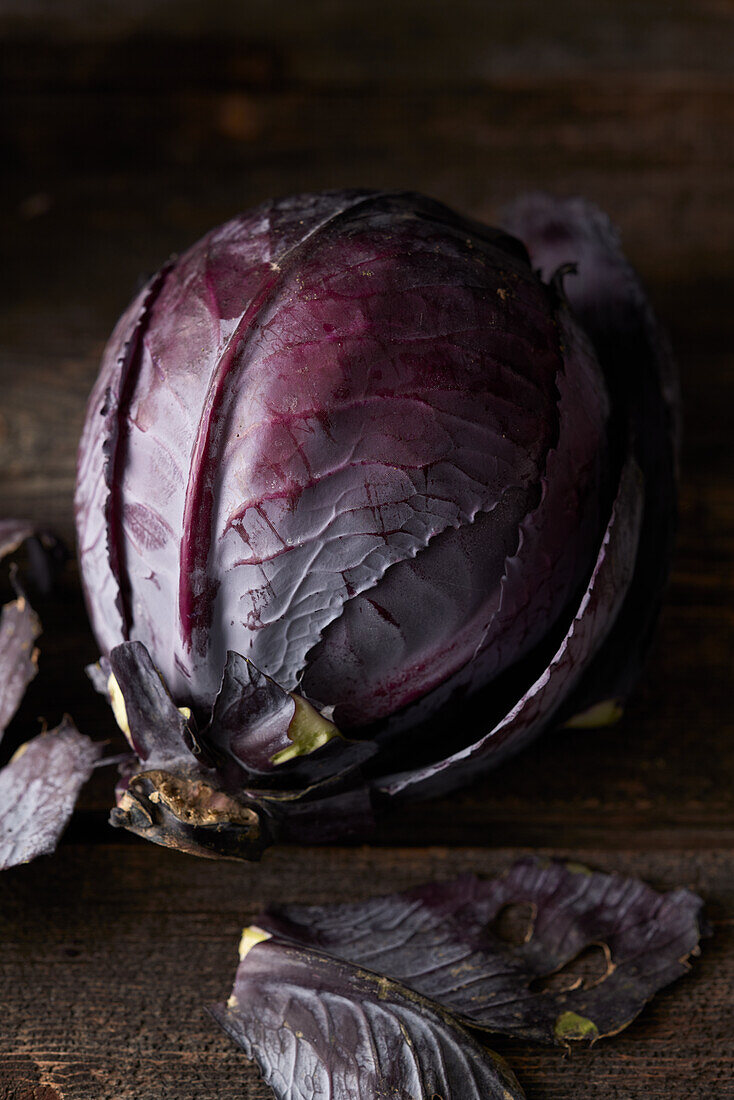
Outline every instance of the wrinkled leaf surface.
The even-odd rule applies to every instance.
[[[632,436],[635,456],[648,489],[635,575],[617,621],[604,646],[592,662],[567,711],[575,714],[607,699],[623,701],[635,683],[652,636],[670,566],[676,518],[676,471],[680,429],[680,394],[674,362],[666,335],[662,332],[638,276],[623,253],[617,230],[602,211],[582,198],[558,199],[544,193],[521,196],[504,212],[503,223],[526,243],[533,264],[547,280],[560,265],[571,262],[576,270],[565,278],[564,291],[574,312],[590,338],[609,385],[618,424]]]
[[[423,1100],[518,1100],[524,1095],[512,1074],[500,1059],[484,1048],[444,1011],[400,984],[350,964],[273,937],[250,947],[239,965],[230,1004],[213,1009],[214,1018],[257,1064],[278,1100],[369,1100],[373,1098]]]
[[[633,458],[629,458],[622,473],[619,489],[589,585],[563,642],[543,673],[502,720],[484,736],[460,751],[424,768],[418,768],[380,783],[380,789],[390,797],[402,796],[406,793],[423,796],[444,792],[470,779],[491,762],[497,762],[508,746],[514,751],[543,728],[580,678],[589,660],[599,649],[614,624],[633,574],[639,538],[643,504],[643,489],[637,465]]]
[[[87,781],[103,748],[78,732],[67,717],[56,729],[42,734],[23,745],[0,773],[0,870],[29,861],[37,856],[52,852],[71,815],[81,786]]]
[[[255,919],[255,925],[400,981],[478,1027],[519,1038],[555,1043],[613,1035],[634,1019],[655,992],[687,971],[687,958],[696,953],[703,925],[701,899],[683,888],[661,895],[640,881],[591,871],[577,864],[528,857],[515,863],[507,874],[486,881],[469,874],[447,883],[434,883],[408,891],[347,905],[274,907]],[[492,925],[508,906],[524,907],[530,917],[523,943],[506,942]],[[592,946],[598,954],[588,982],[575,974],[559,975],[549,984],[540,980],[571,963]]]

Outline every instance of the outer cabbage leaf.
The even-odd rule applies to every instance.
[[[407,794],[425,796],[451,789],[472,778],[480,771],[498,762],[507,751],[515,751],[547,725],[579,680],[587,664],[598,650],[609,633],[622,604],[634,571],[642,516],[643,492],[639,470],[634,460],[630,458],[623,471],[618,492],[590,582],[565,638],[545,670],[503,719],[485,735],[465,748],[435,763],[379,781],[378,788],[383,795],[393,798]]]
[[[230,783],[242,782],[244,772],[248,784],[307,787],[334,776],[344,776],[373,756],[377,748],[372,743],[346,740],[330,718],[323,714],[302,695],[286,691],[258,669],[252,662],[230,651],[227,656],[222,685],[213,705],[211,717],[204,734],[207,744],[224,755],[224,761],[234,765],[227,769]]]
[[[413,1100],[459,1100],[519,1100],[524,1094],[505,1062],[484,1048],[438,1006],[392,980],[312,950],[306,950],[276,936],[256,941],[251,947],[243,936],[243,952],[229,1004],[212,1009],[212,1015],[249,1057],[254,1059],[278,1100],[313,1100],[324,1095],[333,1100],[366,1100],[370,1097],[409,1097]]]
[[[278,934],[398,980],[425,997],[433,999],[471,1025],[513,1037],[560,1044],[615,1034],[632,1021],[655,992],[687,971],[687,959],[698,952],[699,937],[705,930],[701,898],[682,888],[661,896],[639,880],[594,872],[578,864],[530,857],[517,861],[505,875],[486,881],[471,875],[357,903],[343,905],[274,907],[256,917],[254,924],[265,932]],[[492,927],[508,905],[529,909],[531,918],[522,943],[505,942]],[[593,947],[604,952],[605,970],[588,983],[573,975],[562,982],[556,973]],[[539,979],[555,974],[552,988],[544,988]]]
[[[390,569],[380,587],[379,613],[391,620],[395,637],[417,663],[433,644],[425,622],[425,606],[441,607],[441,631],[453,650],[460,635],[472,639],[470,660],[413,704],[402,709],[383,723],[379,734],[382,741],[404,730],[419,729],[429,720],[435,728],[456,725],[457,702],[489,683],[495,699],[497,679],[541,646],[547,652],[547,636],[557,630],[557,607],[560,594],[566,599],[566,612],[580,601],[605,526],[609,473],[603,440],[609,412],[604,387],[587,338],[560,302],[555,316],[564,355],[556,375],[558,430],[556,441],[546,457],[537,504],[521,518],[505,544],[498,538],[493,550],[500,556],[494,561],[476,531],[487,517],[481,516],[450,545],[437,539],[424,554]],[[396,678],[404,675],[405,655],[388,644],[383,631],[376,639],[365,626],[370,617],[364,603],[378,606],[370,595],[353,598],[329,633],[341,636],[341,647],[332,646],[332,665],[324,669],[318,646],[302,683],[316,694],[327,692],[328,676],[345,678],[339,661],[350,667],[359,654],[350,706],[361,700],[359,692],[379,685],[391,660]],[[467,627],[472,608],[481,592],[484,619]],[[476,576],[476,558],[482,554],[487,570],[484,582]],[[574,517],[576,537],[569,537],[569,517]]]
[[[211,722],[208,727],[208,739],[215,747],[242,766],[257,772],[270,772],[278,766],[272,760],[289,745],[288,730],[295,715],[296,705],[294,697],[262,672],[250,661],[230,651],[227,656],[221,687],[213,705]]]
[[[589,336],[606,375],[618,423],[631,438],[647,491],[635,575],[616,623],[605,644],[592,663],[565,711],[570,716],[609,701],[614,705],[606,711],[616,716],[637,678],[651,640],[670,566],[676,519],[676,472],[680,425],[678,381],[668,341],[657,322],[639,278],[622,251],[618,232],[604,212],[581,198],[561,200],[541,193],[518,198],[504,213],[503,223],[526,243],[533,264],[548,279],[559,266],[570,262],[575,269],[565,280],[564,288],[574,313]]]
[[[190,726],[190,715],[176,707],[165,684],[142,643],[133,642],[114,647],[109,658],[109,667],[113,680],[107,682],[115,693],[114,702],[118,721],[137,755],[147,768],[163,768],[180,765],[187,767],[195,762],[192,757],[194,744]]]
[[[29,861],[37,856],[52,852],[73,810],[80,788],[88,779],[103,748],[77,731],[69,719],[65,719],[56,729],[42,734],[21,746],[0,774],[0,870]]]

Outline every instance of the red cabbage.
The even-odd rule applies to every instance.
[[[271,836],[334,832],[333,815],[359,804],[362,813],[399,793],[431,793],[467,780],[549,724],[583,712],[615,714],[629,691],[650,634],[667,565],[674,502],[673,403],[668,360],[644,295],[603,215],[589,206],[537,197],[508,214],[528,243],[478,223],[416,194],[354,191],[299,196],[266,204],[213,231],[152,278],[116,325],[93,391],[80,448],[76,502],[80,561],[90,616],[104,659],[125,667],[122,685],[113,667],[97,677],[116,705],[136,709],[138,730],[131,738],[146,776],[145,723],[159,729],[165,695],[168,757],[153,770],[176,777],[178,797],[161,810],[161,782],[122,783],[117,821],[165,843],[174,831],[225,826],[229,809],[253,809]],[[197,790],[226,793],[217,822],[197,817]]]

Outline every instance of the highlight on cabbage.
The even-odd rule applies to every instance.
[[[606,216],[585,201],[528,195],[504,213],[505,230],[486,227],[416,193],[353,191],[302,195],[270,202],[212,231],[150,280],[116,324],[90,401],[79,454],[76,500],[79,555],[89,614],[103,655],[91,676],[110,700],[137,758],[122,774],[112,821],[162,843],[209,855],[254,857],[275,838],[323,839],[363,830],[374,812],[395,799],[447,792],[477,776],[551,724],[600,724],[619,716],[648,644],[668,567],[675,502],[676,391],[670,358],[643,291]]]

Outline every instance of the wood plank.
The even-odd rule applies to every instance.
[[[226,63],[238,54],[246,60],[253,45],[276,59],[278,68],[291,82],[455,86],[512,74],[533,72],[562,75],[608,71],[731,71],[734,21],[731,4],[708,0],[692,5],[686,0],[563,0],[550,7],[541,0],[457,0],[448,7],[437,0],[372,0],[368,17],[358,0],[313,0],[308,4],[284,0],[275,7],[266,0],[249,0],[245,6],[222,0],[190,0],[175,5],[166,0],[126,0],[125,4],[100,5],[91,0],[4,0],[0,8],[0,37],[12,47],[23,42],[59,44],[67,54],[51,60],[75,80],[136,80],[135,48],[149,64],[148,43],[175,57],[185,53],[193,76],[209,77],[209,51],[219,51],[219,70],[226,80],[238,72]],[[202,44],[200,59],[188,53],[191,41]],[[173,68],[163,59],[158,63],[162,76],[168,77]]]
[[[0,1053],[0,1096],[42,1100],[162,1100],[194,1096],[199,1100],[269,1097],[251,1066],[205,1016],[204,1005],[227,996],[235,968],[239,931],[264,904],[354,899],[468,871],[486,874],[502,871],[520,852],[506,849],[294,849],[272,853],[259,867],[209,863],[142,845],[126,848],[67,846],[53,859],[11,871],[0,882],[0,969],[4,977]],[[596,1096],[628,1100],[725,1095],[734,1073],[731,990],[734,979],[731,915],[734,898],[734,862],[731,852],[709,851],[633,852],[597,850],[585,853],[586,861],[607,870],[640,875],[662,890],[686,883],[703,894],[716,930],[688,975],[658,997],[624,1034],[571,1056],[522,1044],[498,1044],[534,1100],[587,1095],[591,1081]]]
[[[605,187],[607,197],[623,194],[635,215],[632,225],[652,217],[655,231],[662,216],[676,217],[674,240],[659,234],[656,249],[696,237],[699,248],[721,249],[721,232],[730,233],[729,218],[715,235],[709,225],[714,213],[701,204],[707,193],[717,194],[731,187],[733,87],[731,76],[697,75],[689,81],[643,75],[545,80],[532,76],[499,79],[478,90],[428,92],[411,89],[346,90],[338,85],[322,90],[162,90],[42,93],[5,92],[0,129],[9,167],[55,181],[55,166],[74,165],[63,178],[78,187],[77,176],[114,172],[111,188],[130,185],[131,207],[151,168],[191,166],[194,177],[177,182],[189,202],[196,181],[209,184],[209,204],[239,181],[238,204],[271,193],[278,174],[287,187],[337,186],[345,182],[420,187],[486,215],[492,200],[504,200],[522,185],[578,189],[602,200],[591,187]],[[694,185],[705,193],[689,195],[690,213],[679,197]],[[244,166],[255,174],[237,181],[228,174]],[[221,162],[226,178],[213,179],[213,166]],[[651,187],[666,197],[661,211],[658,196],[648,193]],[[435,149],[442,149],[441,163],[436,165]],[[692,234],[691,215],[700,220]]]

